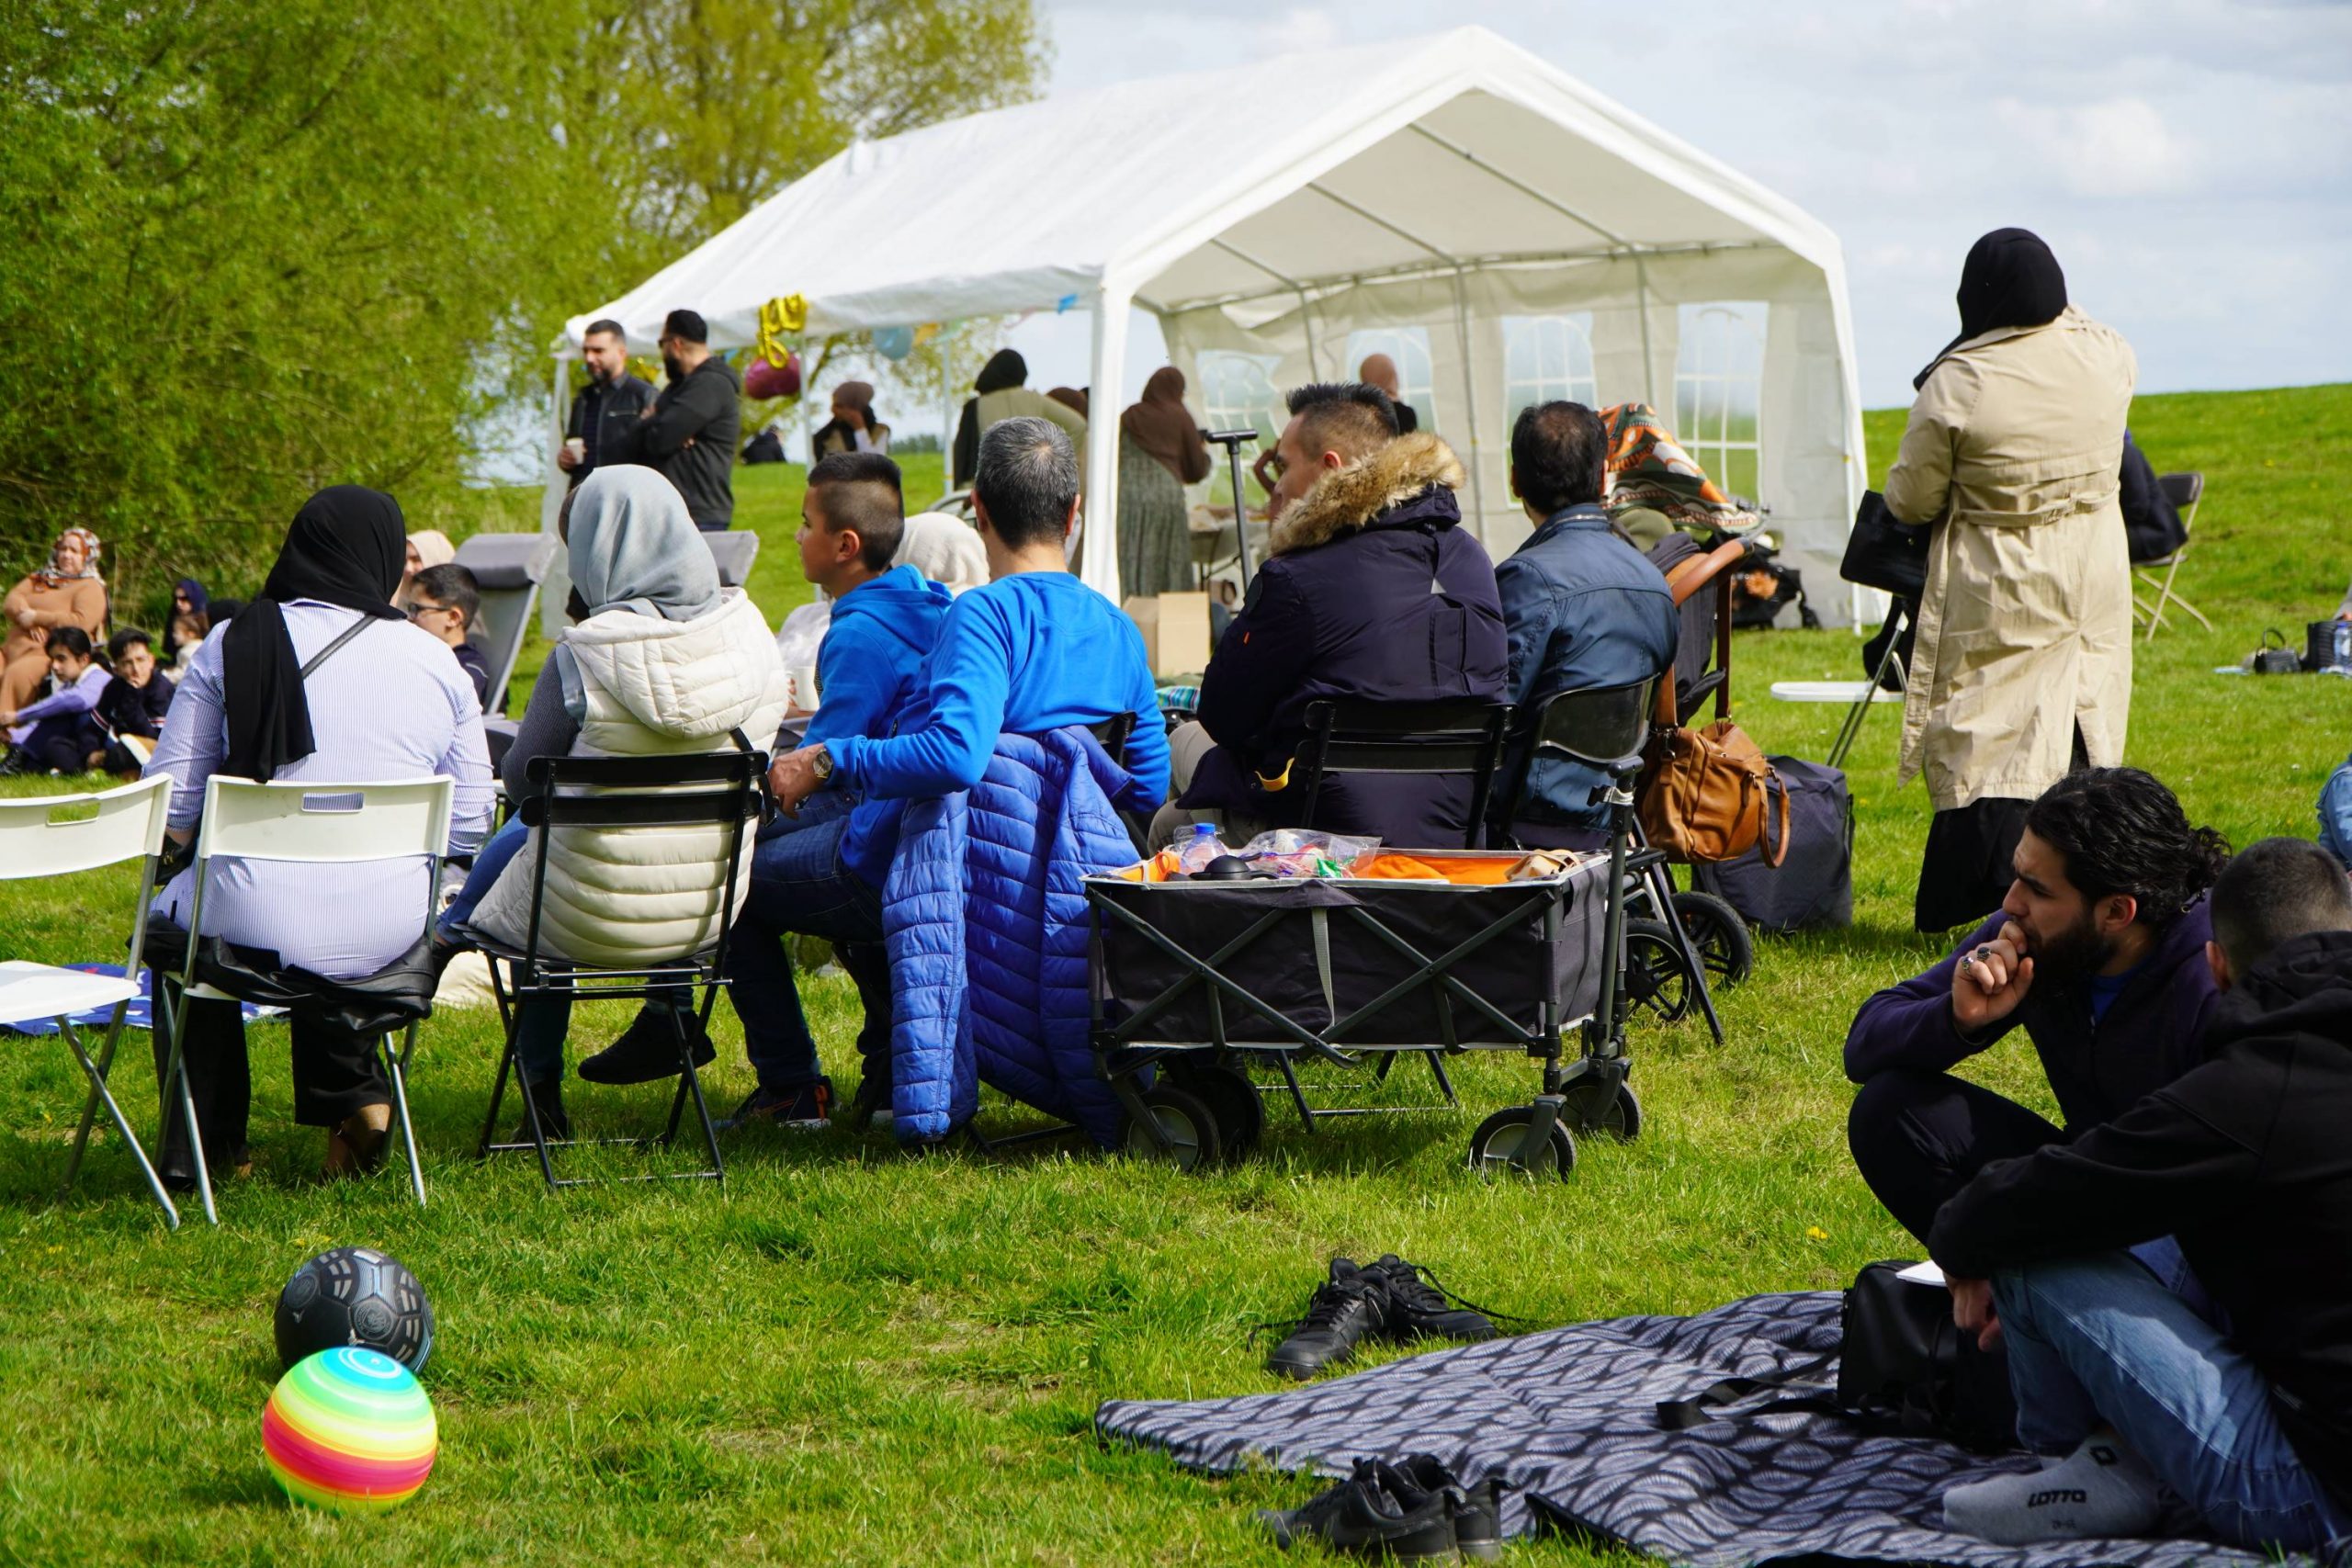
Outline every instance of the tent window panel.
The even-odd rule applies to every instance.
[[[1433,431],[1440,423],[1433,390],[1433,374],[1428,329],[1411,326],[1396,328],[1359,330],[1351,333],[1344,373],[1351,378],[1363,359],[1374,354],[1386,354],[1396,366],[1403,400],[1416,410],[1421,429]]]
[[[1673,429],[1681,445],[1725,493],[1754,499],[1759,487],[1762,431],[1760,393],[1769,306],[1758,301],[1719,301],[1679,307],[1679,344]]]
[[[1506,367],[1505,425],[1510,427],[1526,408],[1547,401],[1568,400],[1597,408],[1597,388],[1591,344],[1592,316],[1589,311],[1566,315],[1535,317],[1508,316],[1502,319]]]
[[[1203,409],[1210,430],[1256,429],[1260,435],[1259,446],[1242,450],[1246,465],[1258,451],[1272,450],[1287,418],[1283,397],[1272,379],[1279,357],[1226,350],[1202,351],[1195,361]],[[1231,504],[1231,479],[1221,447],[1212,451],[1220,459],[1205,483],[1207,499],[1214,504]]]

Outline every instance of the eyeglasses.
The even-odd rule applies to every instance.
[[[454,610],[455,606],[428,604],[413,601],[404,607],[407,617],[413,621],[416,620],[425,614]]]

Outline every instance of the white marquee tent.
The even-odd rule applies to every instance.
[[[649,343],[672,307],[699,310],[718,349],[753,344],[763,302],[800,295],[811,335],[1058,309],[1091,313],[1092,403],[1084,570],[1089,582],[1115,597],[1116,434],[1131,307],[1153,313],[1200,409],[1204,367],[1253,368],[1260,390],[1351,374],[1354,344],[1405,347],[1409,393],[1473,469],[1464,508],[1498,558],[1529,526],[1507,491],[1506,461],[1510,405],[1537,395],[1652,403],[1718,479],[1759,499],[1824,612],[1842,612],[1835,566],[1864,482],[1861,425],[1841,249],[1829,231],[1784,200],[1483,28],[1465,28],[1430,37],[1079,92],[848,148],[621,299],[571,320],[558,350],[558,398],[586,323],[608,315]]]

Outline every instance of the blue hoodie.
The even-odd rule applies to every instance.
[[[953,594],[943,585],[926,579],[911,566],[900,565],[849,592],[834,604],[829,628],[820,647],[817,665],[821,705],[805,728],[804,746],[854,737],[881,739],[892,734],[904,710],[922,691],[921,673],[941,633]]]

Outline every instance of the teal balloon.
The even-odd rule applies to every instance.
[[[904,359],[914,348],[914,334],[912,327],[895,326],[876,330],[873,334],[872,340],[875,350],[887,359],[894,362]]]

